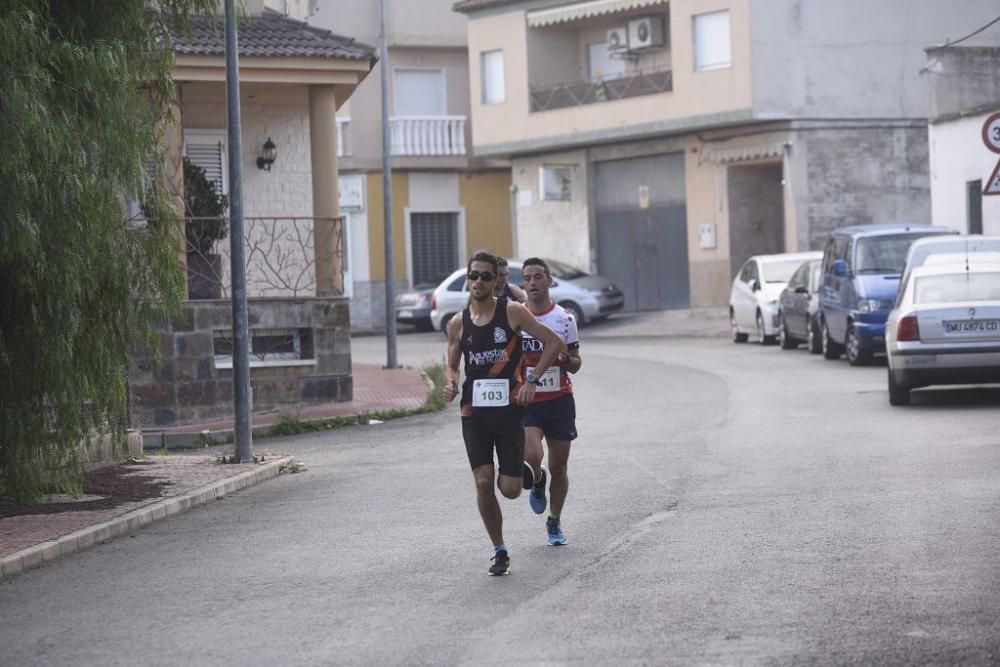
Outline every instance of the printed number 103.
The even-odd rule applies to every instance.
[[[504,392],[500,390],[486,390],[482,392],[481,397],[484,401],[498,401],[502,400],[504,396]]]

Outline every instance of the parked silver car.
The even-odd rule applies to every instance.
[[[896,305],[898,306],[899,298],[904,292],[912,270],[926,264],[936,256],[955,253],[966,255],[985,253],[1000,253],[1000,237],[992,237],[973,235],[971,236],[933,236],[921,238],[913,242],[908,250],[897,296]]]
[[[913,270],[896,307],[891,311],[886,326],[889,402],[893,406],[909,405],[911,389],[925,386],[1000,382],[1000,262],[985,262],[972,260],[959,263],[931,263]]]
[[[574,315],[579,324],[605,318],[610,314],[621,309],[624,304],[624,295],[611,281],[601,276],[586,273],[561,262],[546,259],[553,279],[553,285],[550,290],[551,298]],[[461,312],[468,304],[469,292],[466,283],[466,267],[455,271],[442,282],[433,292],[430,316],[432,326],[443,331],[451,317]],[[510,260],[508,282],[519,286],[523,284],[522,266],[519,260]]]

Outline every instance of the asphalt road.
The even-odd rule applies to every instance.
[[[258,444],[256,448],[293,452],[307,463],[307,473],[289,475],[0,583],[0,663],[14,665],[263,664],[995,664],[1000,662],[1000,445],[1000,390],[934,390],[915,393],[914,407],[889,408],[883,367],[854,368],[806,354],[712,339],[586,338],[577,386],[579,440],[570,459],[571,491],[563,517],[568,546],[547,547],[543,519],[531,513],[525,498],[503,502],[513,574],[499,579],[486,576],[492,551],[479,518],[454,405],[443,413]],[[401,336],[401,361],[417,367],[441,357],[445,340],[439,333]],[[355,358],[372,362],[385,352],[383,339],[358,339]]]

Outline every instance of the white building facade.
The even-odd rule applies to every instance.
[[[1000,184],[997,180],[1000,173],[1000,153],[990,149],[984,139],[984,126],[987,120],[1000,113],[1000,46],[990,46],[990,42],[1000,45],[1000,30],[979,36],[978,44],[932,48],[927,50],[928,64],[925,70],[929,80],[930,98],[929,148],[932,214],[934,224],[955,228],[967,234],[1000,235]],[[983,193],[990,190],[999,193],[994,195]]]

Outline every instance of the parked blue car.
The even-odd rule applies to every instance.
[[[834,230],[825,246],[821,269],[822,277],[820,292],[820,331],[823,354],[826,359],[835,359],[844,354],[851,365],[858,366],[870,363],[874,354],[885,352],[885,323],[894,304],[907,253],[912,242],[919,238],[934,235],[958,234],[958,230],[929,225],[884,224],[851,226]]]

